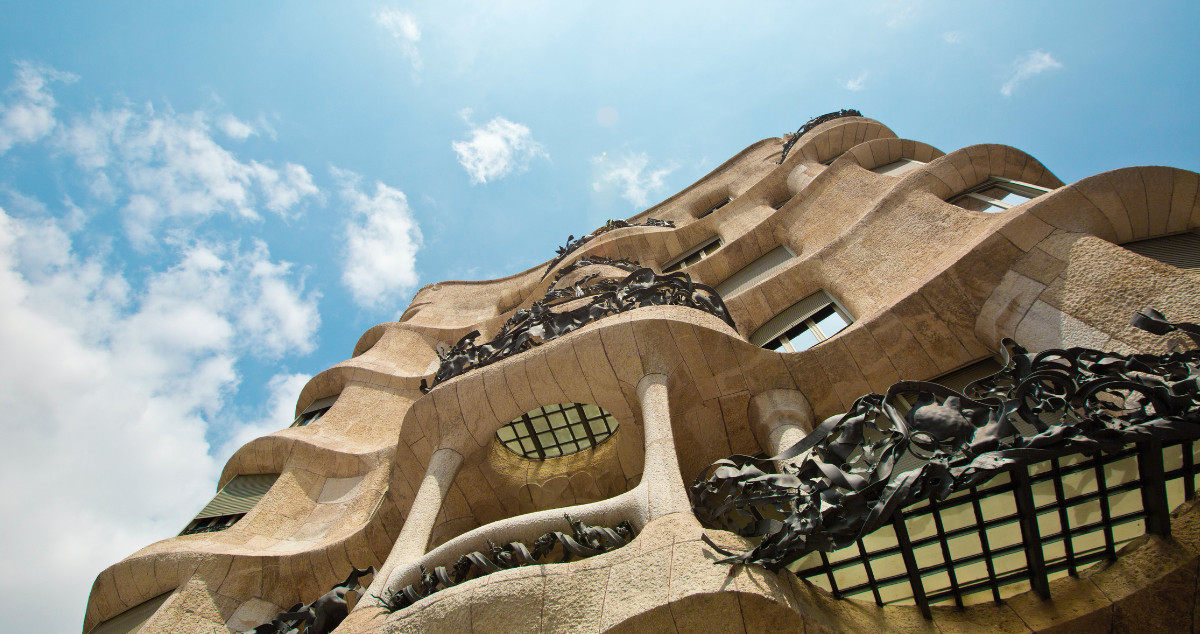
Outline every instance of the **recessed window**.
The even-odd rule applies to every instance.
[[[716,285],[716,290],[723,298],[732,296],[762,281],[786,265],[795,255],[785,246],[781,245],[761,256]]]
[[[758,329],[751,337],[751,343],[764,348],[781,352],[796,352],[810,348],[838,333],[853,322],[853,317],[836,303],[829,295],[821,290],[785,310]]]
[[[876,167],[871,170],[876,173],[885,175],[898,176],[916,169],[925,164],[925,163],[911,159],[906,158],[902,158],[886,165]]]
[[[523,457],[533,459],[544,459],[572,454],[595,446],[611,437],[618,427],[618,422],[609,412],[595,405],[576,403],[565,403],[539,407],[515,419],[497,431],[497,438],[506,448]]]
[[[970,210],[994,213],[1008,209],[1049,192],[1050,189],[1036,185],[993,176],[982,183],[952,198],[948,202]]]
[[[278,478],[280,474],[251,474],[249,475],[237,475],[226,484],[217,494],[196,516],[179,535],[187,535],[222,531],[233,525],[250,511],[271,487]]]
[[[678,258],[662,268],[662,273],[667,273],[680,270],[694,265],[719,249],[723,244],[722,239],[718,236],[688,251],[685,255]]]
[[[328,397],[316,400],[311,404],[296,418],[291,427],[302,427],[313,423],[320,419],[333,405],[337,399],[338,395]]]
[[[721,208],[727,204],[732,201],[732,197],[727,197],[701,213],[696,218],[703,218],[711,214]]]
[[[1126,243],[1121,246],[1140,255],[1151,258],[1178,268],[1187,269],[1200,269],[1200,233],[1192,231],[1183,233]]]

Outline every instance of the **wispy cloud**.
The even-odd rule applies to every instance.
[[[77,79],[74,75],[57,71],[47,66],[18,61],[15,82],[6,90],[4,101],[0,105],[0,155],[6,152],[15,145],[35,142],[51,132],[57,123],[54,113],[57,104],[48,87],[51,82],[71,83]]]
[[[399,10],[390,8],[385,8],[377,11],[373,16],[376,23],[386,31],[396,42],[405,56],[411,63],[414,71],[420,71],[423,65],[419,52],[418,45],[421,38],[420,28],[414,16]]]
[[[962,41],[962,34],[957,31],[950,31],[943,34],[942,37],[943,41],[949,44],[954,44],[958,43]]]
[[[179,115],[169,111],[160,113],[150,104],[140,108],[122,107],[96,110],[86,117],[79,117],[61,126],[56,140],[92,176],[92,193],[120,205],[127,234],[133,244],[143,249],[155,243],[158,229],[166,222],[173,226],[191,226],[217,214],[257,220],[259,206],[288,218],[302,200],[320,194],[305,167],[291,163],[276,167],[253,160],[243,162],[211,136],[206,114]],[[244,132],[240,120],[230,128],[236,133]],[[227,129],[227,122],[217,124]]]
[[[904,25],[914,18],[923,0],[881,0],[874,5],[874,13],[883,17],[888,28],[896,28]]]
[[[457,155],[459,163],[468,173],[473,184],[482,184],[502,178],[512,173],[525,171],[533,159],[539,157],[550,158],[543,146],[533,139],[530,129],[526,126],[498,116],[482,126],[472,126],[468,133],[468,140],[451,142],[452,148]],[[459,113],[470,126],[471,112],[468,108]]]
[[[246,139],[250,136],[258,134],[257,130],[249,124],[242,121],[232,115],[225,115],[218,120],[217,125],[225,135],[235,140],[241,141]]]
[[[54,222],[14,218],[0,209],[0,338],[0,405],[5,411],[5,441],[20,449],[0,461],[0,482],[21,482],[38,473],[38,487],[13,487],[0,504],[1,557],[10,573],[0,580],[0,592],[20,592],[21,580],[41,575],[58,580],[58,597],[28,596],[37,626],[17,615],[14,625],[20,631],[61,630],[76,622],[94,575],[148,543],[175,534],[210,494],[221,466],[206,439],[218,419],[233,432],[231,398],[242,381],[236,366],[244,356],[312,350],[319,322],[315,293],[306,293],[287,263],[273,261],[263,245],[242,251],[236,244],[195,243],[172,254],[172,264],[141,278],[77,253],[70,235]],[[90,531],[76,530],[78,518],[86,518]],[[286,427],[291,416],[273,421],[276,429]]]
[[[605,155],[593,157],[592,162],[595,169],[595,175],[592,185],[594,191],[601,192],[607,190],[617,191],[621,197],[638,207],[646,207],[650,195],[666,188],[665,178],[678,168],[674,163],[655,169],[649,169],[649,157],[644,153],[629,153],[618,158]]]
[[[332,168],[333,174],[342,184],[341,197],[349,206],[350,216],[345,226],[345,249],[342,283],[350,292],[356,303],[364,307],[379,307],[386,301],[397,301],[415,288],[418,280],[416,269],[416,254],[422,243],[422,234],[409,206],[404,193],[381,182],[376,183],[373,192],[364,192],[360,186],[361,178],[353,172]]]
[[[1010,96],[1017,87],[1026,80],[1034,76],[1049,70],[1059,69],[1064,66],[1048,53],[1038,50],[1033,50],[1013,62],[1008,78],[999,91],[1006,97]]]
[[[844,89],[851,91],[862,91],[865,87],[865,82],[868,76],[868,72],[865,71],[857,77],[853,79],[842,81],[841,84]]]

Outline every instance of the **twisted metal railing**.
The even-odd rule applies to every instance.
[[[535,302],[527,309],[518,310],[504,325],[494,338],[483,344],[473,343],[480,334],[478,330],[468,333],[447,351],[438,350],[440,364],[429,386],[423,378],[420,387],[424,393],[441,383],[473,369],[491,364],[545,342],[562,336],[604,317],[644,307],[668,305],[683,306],[702,310],[718,317],[736,330],[735,325],[718,293],[709,286],[693,282],[686,273],[678,272],[660,275],[648,268],[638,268],[621,280],[605,279],[589,284],[596,276],[587,276],[567,288],[558,289],[552,285],[543,299]],[[586,304],[556,313],[554,308],[585,298],[592,298]]]
[[[556,256],[549,264],[543,275],[542,279],[559,263],[569,255],[597,236],[615,229],[640,226],[674,228],[674,222],[648,218],[642,223],[632,223],[622,220],[608,220],[604,225],[590,233],[577,239],[573,235],[569,235],[567,243],[556,250]]]
[[[852,116],[863,116],[860,111],[853,109],[843,109],[837,111],[818,116],[811,119],[800,127],[796,133],[788,136],[784,143],[781,157],[777,164],[782,164],[792,148],[799,139],[814,128],[821,124],[835,119]]]
[[[699,475],[689,491],[696,516],[707,526],[761,539],[749,552],[731,552],[706,541],[726,558],[721,563],[758,564],[776,572],[811,552],[827,552],[851,546],[886,523],[905,506],[923,499],[940,502],[955,492],[972,488],[1007,470],[1019,475],[1028,464],[1070,455],[1117,451],[1132,442],[1153,450],[1163,443],[1200,438],[1200,351],[1125,355],[1084,348],[1054,349],[1034,354],[1005,338],[1005,366],[1000,372],[971,384],[961,393],[930,382],[906,381],[893,385],[886,393],[862,396],[846,414],[829,418],[803,440],[772,459],[736,456],[714,463]],[[1169,531],[1169,511],[1162,485],[1161,450],[1155,466],[1146,467],[1147,530]],[[1182,331],[1200,346],[1200,325],[1168,322],[1161,313],[1149,309],[1134,317],[1131,324],[1155,334]],[[1034,514],[1022,511],[1022,531],[1036,533],[1036,526],[1024,526]],[[1039,567],[1040,551],[1030,554],[1031,566]],[[772,464],[783,464],[782,472],[772,473]]]
[[[612,528],[589,526],[564,514],[571,531],[569,535],[559,531],[549,531],[535,540],[532,549],[521,542],[515,541],[503,546],[497,546],[488,539],[488,553],[475,551],[462,556],[448,569],[444,566],[436,566],[431,574],[422,564],[420,579],[384,598],[375,597],[388,611],[396,612],[438,591],[458,585],[467,581],[503,570],[525,566],[548,563],[555,552],[561,552],[560,563],[589,557],[614,550],[628,544],[634,538],[634,529],[627,520]]]
[[[353,608],[364,591],[364,587],[358,583],[360,578],[374,574],[376,569],[372,566],[365,569],[353,569],[344,581],[336,585],[328,592],[310,604],[299,603],[279,614],[270,622],[259,626],[243,634],[329,634],[344,620]]]

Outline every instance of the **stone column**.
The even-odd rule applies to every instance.
[[[373,595],[380,596],[389,586],[387,582],[393,570],[399,565],[425,555],[432,531],[444,500],[463,461],[463,456],[451,448],[441,448],[432,455],[424,477],[397,539],[386,561],[368,589],[367,596]]]
[[[649,521],[673,513],[691,513],[691,506],[680,471],[672,431],[668,398],[668,378],[665,374],[646,374],[639,382],[636,389],[640,403],[645,441],[645,462],[643,480],[647,484]]]
[[[749,414],[752,430],[764,451],[770,456],[775,456],[804,438],[814,427],[814,417],[811,407],[803,395],[799,391],[788,389],[776,389],[757,394],[751,401],[749,407]]]

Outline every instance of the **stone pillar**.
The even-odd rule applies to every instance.
[[[803,439],[814,427],[814,416],[811,408],[803,394],[796,390],[786,389],[767,390],[755,396],[751,401],[749,407],[749,417],[753,432],[764,452],[773,457]]]
[[[432,531],[444,500],[463,461],[463,456],[451,448],[441,448],[433,454],[424,477],[397,539],[386,561],[368,589],[367,595],[382,596],[392,571],[399,565],[425,555]]]
[[[673,513],[691,513],[691,506],[680,471],[673,436],[668,399],[668,376],[654,373],[645,375],[639,382],[636,389],[642,412],[642,418],[645,441],[645,465],[642,479],[647,486],[649,521]]]

